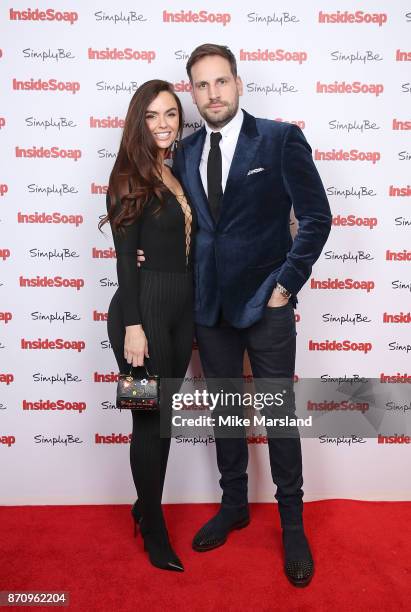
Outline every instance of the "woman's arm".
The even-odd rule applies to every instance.
[[[138,279],[138,273],[136,261],[136,254],[139,238],[140,223],[137,221],[131,225],[123,226],[125,231],[115,232],[112,227],[112,232],[116,255],[116,263],[122,316],[126,332],[125,337],[124,356],[127,362],[135,366],[140,366],[144,364],[144,356],[148,356],[147,340],[143,330],[139,306]],[[110,204],[110,197],[107,193],[106,204],[108,211]],[[116,207],[121,205],[116,203]]]

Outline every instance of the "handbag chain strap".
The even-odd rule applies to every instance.
[[[138,367],[144,367],[144,368],[146,372],[147,376],[151,376],[150,372],[149,372],[145,363],[143,363],[143,366],[135,366]],[[132,376],[132,371],[134,366],[131,364],[129,375],[130,376]]]

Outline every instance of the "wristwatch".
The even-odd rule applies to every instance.
[[[281,284],[277,283],[276,288],[281,294],[283,296],[287,298],[290,298],[292,294],[284,287]]]

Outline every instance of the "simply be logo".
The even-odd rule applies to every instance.
[[[30,313],[31,320],[36,322],[40,321],[44,321],[50,324],[57,322],[58,324],[63,323],[82,320],[79,314],[73,312],[67,311],[60,312],[56,311],[49,313],[44,313],[40,311],[34,311]]]
[[[76,59],[76,55],[75,57],[70,50],[66,50],[63,48],[52,49],[48,48],[47,50],[38,50],[30,48],[24,48],[22,52],[24,59],[29,59],[40,60],[44,62],[48,60],[52,60],[58,62],[62,60],[69,60]]]
[[[62,375],[58,373],[47,375],[40,372],[32,373],[33,383],[47,383],[52,385],[56,383],[62,383],[65,385],[69,383],[79,383],[83,381],[80,377],[69,372],[67,372]]]
[[[330,52],[331,60],[332,61],[348,62],[350,64],[360,62],[364,64],[368,62],[382,61],[383,57],[378,53],[376,53],[370,50],[365,51],[361,51],[357,50],[354,52],[345,52],[338,50],[337,50]]]
[[[300,21],[296,15],[293,15],[288,12],[283,11],[278,13],[274,12],[270,14],[266,15],[261,15],[255,12],[247,13],[247,19],[249,23],[262,24],[266,26],[274,25],[278,25],[282,26],[292,24],[299,23]]]
[[[84,442],[79,437],[72,434],[67,434],[63,436],[59,434],[55,437],[55,436],[50,437],[50,435],[38,434],[33,437],[35,444],[40,444],[51,445],[54,449],[54,446],[62,445],[67,447],[73,444],[81,444]]]
[[[97,23],[102,23],[109,22],[114,25],[121,24],[125,24],[129,25],[133,23],[137,23],[146,22],[147,18],[142,14],[138,14],[134,11],[129,11],[128,13],[124,13],[121,10],[120,13],[113,13],[111,14],[104,11],[98,11],[94,13],[95,19]]]
[[[349,250],[341,253],[331,250],[323,252],[324,259],[328,260],[339,261],[343,263],[349,262],[357,264],[362,261],[370,261],[374,259],[371,253],[362,250],[354,251]]]
[[[57,195],[61,197],[68,194],[71,195],[78,193],[79,191],[75,186],[71,186],[65,183],[58,185],[53,184],[51,185],[40,185],[34,183],[27,185],[27,190],[30,194],[34,193],[43,195],[44,194],[48,197],[53,195]]]
[[[359,120],[355,119],[350,121],[342,122],[334,119],[330,121],[329,120],[328,125],[330,130],[345,131],[349,134],[352,130],[355,133],[363,134],[368,132],[370,130],[377,130],[381,129],[376,122],[366,119]]]
[[[377,194],[373,189],[366,186],[362,186],[356,187],[352,186],[348,188],[338,188],[334,186],[330,186],[326,188],[327,196],[340,197],[344,197],[344,199],[354,197],[360,199],[363,197],[375,197]]]
[[[47,119],[38,119],[32,116],[24,119],[26,127],[43,128],[45,131],[49,128],[56,128],[59,130],[67,128],[74,128],[78,126],[74,121],[69,119],[65,117],[59,117],[57,118],[51,117]]]

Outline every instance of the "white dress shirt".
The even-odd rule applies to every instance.
[[[223,135],[219,145],[221,150],[222,162],[222,189],[224,193],[230,168],[243,121],[244,115],[242,110],[239,107],[236,115],[231,119],[229,123],[219,130],[214,130],[205,123],[206,135],[199,168],[201,178],[205,193],[208,195],[207,182],[207,164],[210,147],[210,134],[214,131],[219,131]]]

